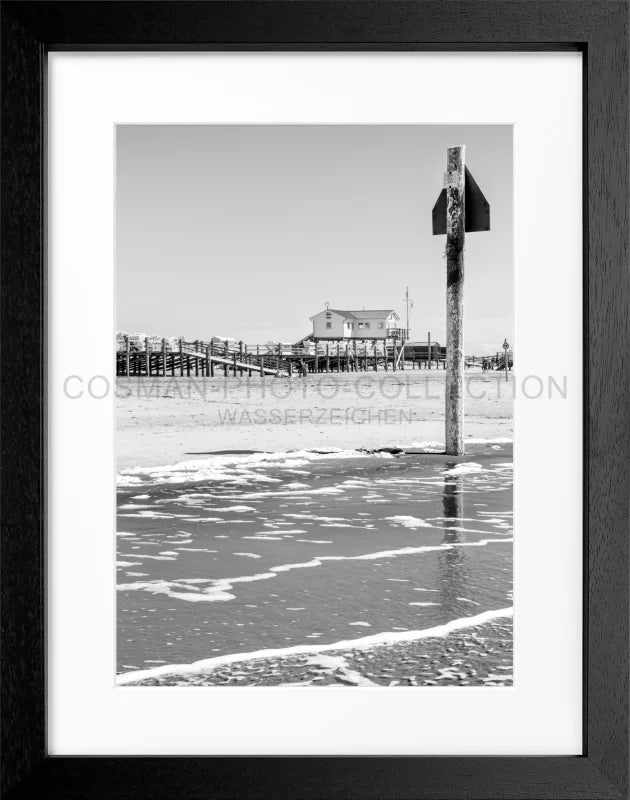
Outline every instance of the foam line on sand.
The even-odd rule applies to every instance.
[[[306,466],[315,461],[340,460],[362,458],[391,458],[390,448],[384,447],[372,449],[358,448],[342,448],[330,446],[325,449],[301,449],[281,451],[254,451],[246,453],[214,454],[202,458],[192,459],[164,465],[138,465],[122,468],[117,476],[117,485],[121,488],[127,488],[157,485],[163,483],[173,484],[208,481],[222,482],[229,478],[231,483],[246,483],[250,480],[266,480],[256,468]],[[494,438],[472,438],[467,440],[467,444],[512,444],[512,438]],[[444,443],[431,441],[418,441],[409,446],[416,448],[443,449]],[[402,452],[407,445],[392,449]]]
[[[496,620],[513,616],[513,607],[491,610],[476,615],[456,619],[444,624],[423,630],[392,632],[385,632],[351,640],[345,640],[328,644],[296,645],[292,647],[262,650],[246,653],[236,653],[200,660],[190,664],[168,665],[125,673],[117,676],[116,684],[121,686],[152,678],[168,675],[186,675],[230,664],[268,658],[278,658],[309,654],[319,654],[332,651],[363,650],[382,645],[391,645],[431,638],[443,638],[457,631],[482,625]]]

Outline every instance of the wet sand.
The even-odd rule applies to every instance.
[[[513,660],[512,621],[510,617],[454,633],[445,638],[429,638],[406,644],[373,647],[366,650],[333,650],[320,655],[299,655],[270,658],[258,658],[200,670],[181,675],[164,675],[135,681],[129,685],[142,686],[380,686],[513,686]]]

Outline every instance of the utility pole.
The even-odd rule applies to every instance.
[[[445,452],[449,455],[462,455],[464,451],[463,425],[464,417],[464,352],[463,329],[464,275],[465,214],[465,146],[447,148],[447,170],[445,177],[447,208],[446,226],[447,290],[446,294],[447,332],[446,350],[447,368],[445,391]]]
[[[406,340],[409,340],[410,336],[409,318],[409,314],[410,308],[413,308],[413,300],[410,300],[409,295],[409,289],[407,285],[405,294],[406,308]]]

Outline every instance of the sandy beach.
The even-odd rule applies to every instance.
[[[119,378],[117,382],[116,413],[116,448],[118,469],[173,464],[227,451],[280,451],[335,448],[346,449],[440,445],[444,440],[444,370],[407,370],[394,372],[334,373],[298,378],[180,378]],[[503,373],[469,371],[465,380],[466,438],[471,439],[513,440],[513,373],[506,382]]]
[[[444,371],[407,370],[396,372],[326,374],[304,378],[197,378],[119,379],[117,395],[118,501],[117,548],[118,627],[117,672],[121,685],[347,685],[368,686],[511,685],[512,541],[512,377],[471,371],[466,378],[466,455],[455,458],[443,455]]]

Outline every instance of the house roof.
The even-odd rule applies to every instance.
[[[399,317],[393,309],[375,310],[342,310],[329,308],[325,310],[335,313],[349,319],[377,319],[388,316],[392,313]]]

